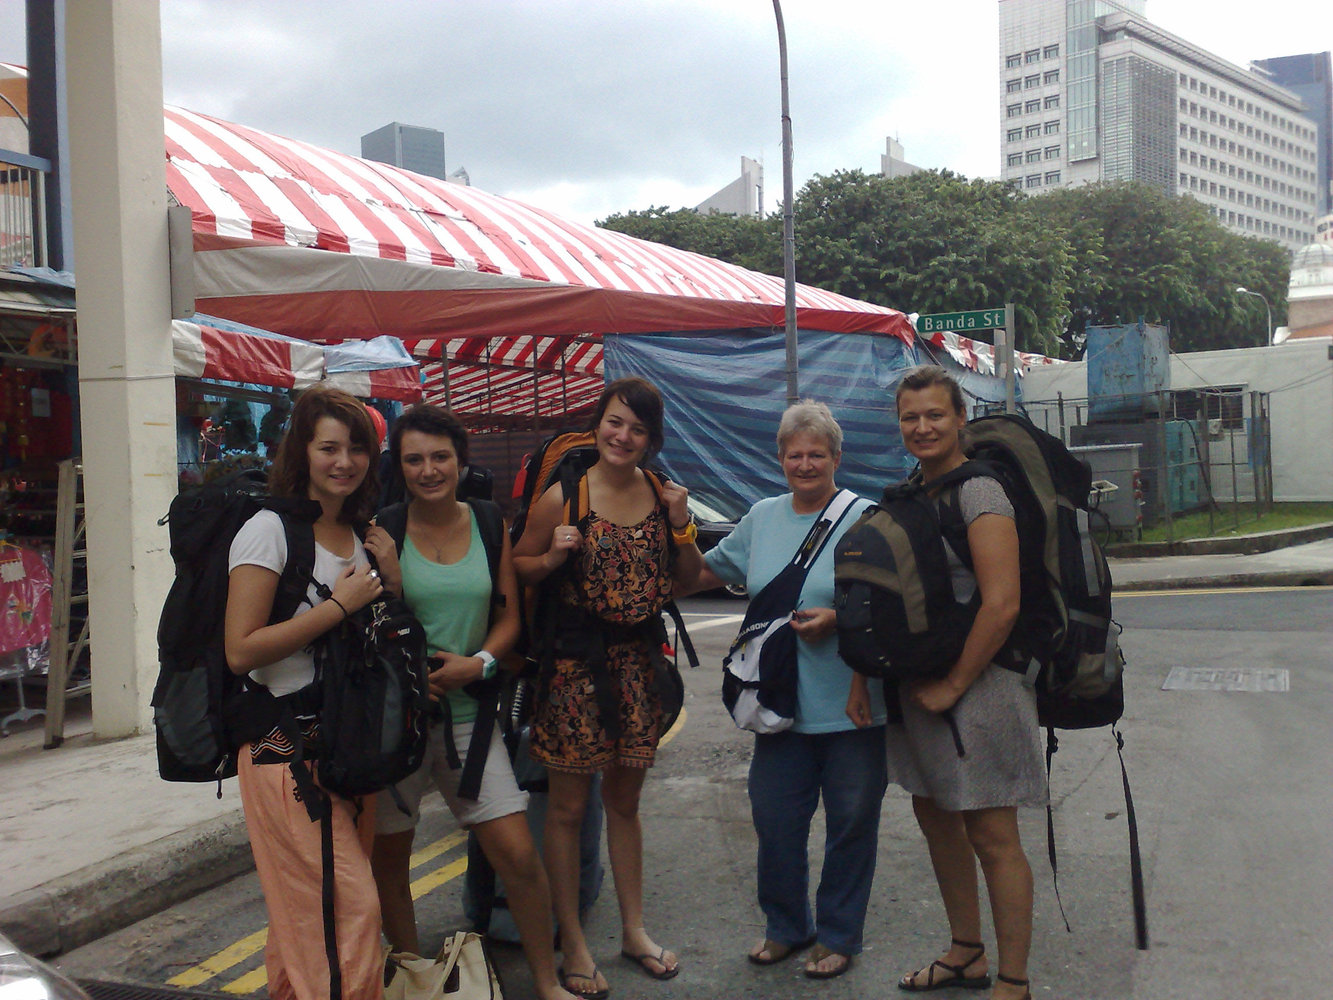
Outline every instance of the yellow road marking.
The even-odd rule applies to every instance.
[[[266,967],[262,966],[221,987],[224,992],[241,995],[248,995],[264,988],[267,984]]]
[[[418,899],[466,871],[467,867],[467,860],[465,855],[411,883],[411,893],[414,900]]]
[[[1207,587],[1172,589],[1114,590],[1114,598],[1176,596],[1224,595],[1237,594],[1284,593],[1322,591],[1333,590],[1333,588],[1325,585],[1311,586],[1272,586],[1217,588]]]
[[[442,838],[412,854],[409,862],[411,867],[415,868],[451,849],[464,841],[467,835],[467,831],[459,830]]]
[[[191,988],[217,976],[245,960],[265,946],[268,930],[266,925],[258,931],[238,941],[193,967],[168,980],[167,984],[174,987]]]

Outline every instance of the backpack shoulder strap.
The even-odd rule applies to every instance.
[[[407,505],[404,501],[387,506],[378,512],[375,519],[375,523],[386,531],[393,540],[399,553],[403,550],[405,544],[407,528]]]
[[[590,512],[590,504],[586,470],[566,466],[560,470],[559,480],[563,501],[563,511],[561,523],[576,526],[583,530]]]
[[[302,603],[308,602],[308,588],[314,580],[315,546],[313,522],[280,510],[275,510],[283,525],[287,548],[287,559],[279,578],[278,588],[274,600],[270,621],[274,623],[285,621],[291,618]]]
[[[468,503],[476,520],[479,534],[485,548],[492,581],[497,581],[499,577],[499,568],[503,545],[504,526],[502,514],[498,505],[493,502],[479,499],[467,499]]]
[[[663,499],[664,479],[660,474],[648,469],[643,469],[644,475],[653,489],[660,509],[666,510],[666,504]],[[674,533],[668,519],[666,532],[668,555],[673,561],[678,547],[674,537]]]

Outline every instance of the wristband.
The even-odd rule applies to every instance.
[[[678,545],[686,545],[696,543],[698,533],[696,524],[691,520],[687,525],[682,528],[678,528],[672,527],[672,539]]]
[[[328,599],[337,605],[342,611],[343,617],[345,619],[351,616],[345,607],[335,597],[331,596]]]
[[[484,681],[490,680],[495,677],[498,670],[496,657],[488,651],[483,649],[474,655],[482,661],[482,672],[481,679]]]

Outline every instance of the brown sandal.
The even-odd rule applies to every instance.
[[[750,951],[746,956],[753,965],[766,966],[780,963],[791,956],[812,946],[817,939],[813,936],[803,941],[790,945],[766,939],[758,949]],[[761,957],[766,953],[768,957]]]
[[[850,969],[853,963],[853,955],[836,952],[823,945],[817,945],[807,958],[804,974],[807,978],[816,979],[831,979],[842,975]],[[830,970],[820,970],[817,965],[828,958],[842,958],[843,963]]]
[[[1027,979],[1016,979],[1005,975],[1001,973],[997,973],[996,978],[1001,982],[1015,986],[1029,987],[1030,981]],[[1032,1000],[1032,995],[1030,989],[1026,989],[1024,994],[1021,1000]]]
[[[979,976],[967,977],[964,971],[985,955],[984,945],[978,942],[969,942],[951,939],[953,945],[976,950],[975,954],[965,962],[955,965],[938,960],[934,961],[927,967],[904,976],[898,981],[898,989],[913,992],[931,991],[946,988],[983,989],[991,986],[992,981],[990,975],[984,973]],[[942,969],[950,975],[946,978],[936,979],[936,968]],[[923,985],[917,984],[917,979],[923,973],[927,973],[927,982]]]

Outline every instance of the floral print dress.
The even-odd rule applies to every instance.
[[[609,732],[599,709],[593,671],[585,659],[557,654],[545,693],[536,706],[532,729],[531,756],[536,760],[560,771],[592,773],[612,764],[639,767],[652,766],[663,716],[654,686],[653,633],[662,609],[672,595],[665,510],[658,506],[639,523],[623,527],[589,512],[583,545],[571,558],[572,572],[561,574],[559,584],[562,608],[578,619],[577,607],[592,617],[583,619],[590,629],[604,623],[606,662],[620,733]]]

